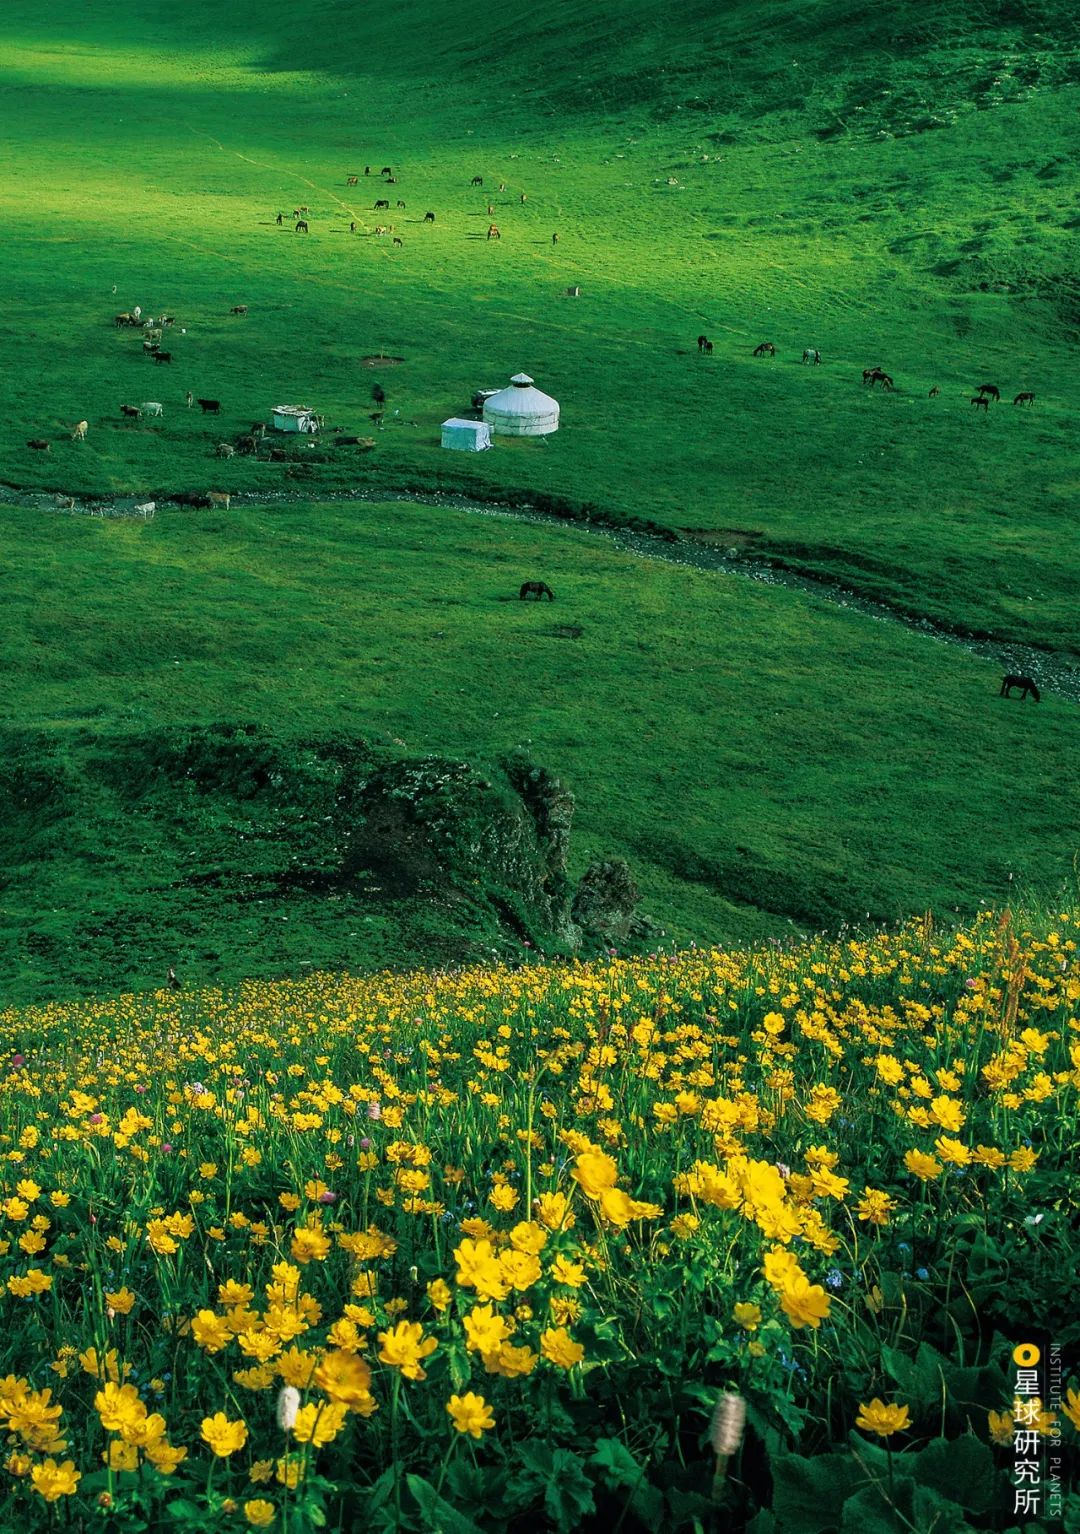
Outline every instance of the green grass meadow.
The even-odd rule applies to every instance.
[[[488,759],[525,742],[577,795],[574,856],[625,855],[668,937],[732,940],[1000,898],[1018,884],[1055,892],[1070,876],[1077,843],[1075,705],[999,703],[993,664],[810,597],[639,559],[588,534],[397,501],[335,502],[339,489],[451,489],[481,498],[545,495],[744,548],[948,624],[1075,658],[1077,563],[1075,118],[1080,99],[1080,41],[1064,4],[755,5],[532,7],[479,17],[418,0],[391,11],[350,5],[93,4],[9,2],[0,18],[0,481],[82,495],[301,490],[308,499],[201,514],[165,507],[146,525],[0,507],[0,585],[5,615],[0,713],[12,756],[67,761],[72,795],[44,856],[35,804],[8,794],[0,903],[6,992],[31,995],[152,982],[175,954],[209,979],[422,958],[430,934],[403,941],[384,911],[359,926],[309,896],[266,893],[264,918],[239,927],[247,865],[236,825],[185,823],[162,801],[145,815],[86,765],[116,742],[190,724],[251,721],[289,742],[352,734],[379,750]],[[304,466],[215,457],[215,448],[283,402],[312,403],[346,431],[366,433],[374,381],[387,389],[389,415],[371,454],[315,452]],[[563,405],[560,433],[470,458],[440,451],[438,424],[523,367]],[[132,306],[174,314],[171,367],[155,366],[112,318]],[[190,893],[179,861],[224,864],[217,895]],[[531,575],[556,588],[554,607],[508,601]],[[895,394],[862,387],[862,368],[881,363],[897,379]],[[162,420],[122,421],[120,404],[162,401]],[[999,384],[1003,402],[982,413],[968,403],[980,382]],[[223,401],[220,420],[184,408],[186,390]],[[101,936],[104,916],[139,907],[125,937]],[[293,234],[291,211],[309,206],[310,236]],[[363,366],[371,353],[404,359],[390,370]],[[504,238],[486,241],[489,197]],[[822,367],[801,366],[803,347],[820,347]],[[389,219],[403,246],[372,231]]]

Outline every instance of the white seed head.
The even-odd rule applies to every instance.
[[[739,1395],[726,1392],[721,1394],[714,1409],[710,1432],[710,1443],[717,1456],[730,1456],[736,1453],[740,1445],[745,1424],[746,1412],[745,1402]]]
[[[280,1391],[277,1402],[277,1422],[284,1432],[289,1432],[295,1423],[301,1400],[300,1393],[294,1386],[286,1385]]]

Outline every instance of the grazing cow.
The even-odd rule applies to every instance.
[[[354,186],[358,185],[358,177],[355,175],[351,175],[347,177],[347,186]]]
[[[390,176],[385,179],[384,185],[393,185],[398,183],[396,177]]]
[[[753,352],[753,357],[766,356],[775,357],[776,353],[776,347],[772,343],[764,342],[756,347]]]
[[[141,411],[148,417],[161,417],[163,413],[163,405],[159,402],[143,402],[140,406]]]
[[[697,339],[697,348],[699,353],[704,350],[708,339],[703,333]]]
[[[164,314],[160,317],[159,324],[163,327],[171,327],[175,322],[175,316]]]
[[[550,600],[554,600],[554,593],[546,583],[536,580],[532,580],[524,582],[519,591],[519,599],[524,600],[530,597],[534,597],[538,600],[542,600],[546,596]]]
[[[309,234],[309,226],[307,221],[303,219],[300,219],[296,221],[294,232]]]
[[[222,459],[231,459],[235,454],[236,450],[232,444],[222,442],[216,445],[216,455]]]
[[[940,388],[937,386],[933,386],[928,393],[928,398],[937,398],[940,394]]]
[[[130,313],[125,312],[116,315],[114,318],[114,324],[116,328],[124,328],[139,323],[134,321]]]
[[[474,176],[471,181],[471,186],[483,186],[483,176]]]
[[[978,386],[979,395],[985,395],[995,401],[1000,401],[1000,391],[998,387],[992,384],[985,384]]]
[[[230,311],[230,314],[236,316],[248,314],[248,304],[233,306]]]
[[[988,412],[988,407],[990,402],[989,397],[982,395],[971,397],[971,404],[977,408],[981,407]]]
[[[127,404],[123,404],[120,408],[122,415],[127,418],[136,419],[141,419],[141,411],[138,406]]]
[[[425,223],[434,223],[436,218],[435,212],[429,211],[425,213],[423,221]]]
[[[230,508],[231,497],[230,493],[214,492],[212,491],[207,494],[212,507],[222,507],[226,510]]]
[[[85,440],[88,429],[88,422],[82,419],[73,429],[71,434],[72,440]]]
[[[574,286],[568,288],[565,290],[566,296],[570,296],[576,298],[580,296],[580,286]]]
[[[365,166],[364,175],[367,176],[371,174],[371,166]]]
[[[27,440],[27,446],[32,449],[47,452],[51,450],[49,441],[45,439],[36,438]]]
[[[283,213],[279,211],[276,217],[276,223],[279,227],[283,225]]]
[[[395,236],[392,242],[394,246],[403,247],[403,242],[401,238]]]
[[[220,414],[220,401],[213,399],[209,399],[199,398],[198,400],[202,413]]]
[[[269,456],[270,461],[275,462],[285,461],[287,457],[286,453],[283,449],[274,447],[270,449]]]
[[[160,350],[160,341],[143,340],[142,347],[144,354],[153,354]]]
[[[392,175],[392,170],[390,166],[385,166],[381,169],[380,174],[384,176],[388,176]]]
[[[236,451],[242,455],[249,456],[257,455],[259,438],[253,434],[246,434],[238,437],[236,441]]]
[[[396,209],[404,211],[406,208],[406,202],[400,199],[396,199]]]
[[[135,505],[134,510],[145,517],[153,514],[156,509],[156,502],[150,501],[145,503]]]
[[[494,215],[495,211],[494,205],[491,203],[487,203],[487,216],[491,217]]]
[[[152,354],[155,363],[162,364],[171,364],[172,358],[171,352],[167,351],[156,350]]]
[[[1039,690],[1033,678],[1012,674],[1004,675],[999,692],[999,696],[1007,698],[1011,696],[1011,691],[1013,687],[1021,688],[1021,701],[1025,701],[1029,693],[1037,703],[1041,701]]]
[[[559,242],[559,235],[557,232],[553,232],[552,237],[552,244],[554,245]]]
[[[803,364],[819,365],[821,362],[821,357],[820,350],[813,348],[805,348],[803,353],[802,360]]]
[[[380,199],[375,201],[374,208],[376,210],[384,209],[389,210],[390,204],[388,199]]]
[[[1014,396],[1013,405],[1019,405],[1024,404],[1033,405],[1035,400],[1034,392],[1024,391]]]
[[[523,191],[520,195],[520,203],[523,204],[527,201],[527,195]]]
[[[493,239],[501,239],[501,234],[497,225],[491,224],[487,231],[487,238],[489,241]]]
[[[386,400],[386,394],[384,389],[379,383],[375,383],[372,388],[371,393],[372,400],[378,405],[383,405]]]
[[[253,438],[261,438],[265,436],[267,428],[264,422],[254,422],[250,428],[250,433]]]

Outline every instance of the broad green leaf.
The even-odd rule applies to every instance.
[[[408,1474],[406,1478],[407,1487],[420,1509],[428,1534],[482,1534],[476,1524],[456,1509],[436,1492],[435,1488],[419,1476]]]
[[[910,1467],[920,1485],[932,1488],[970,1513],[978,1514],[988,1512],[995,1506],[999,1506],[996,1485],[998,1478],[991,1449],[969,1433],[953,1440],[936,1439],[924,1448],[913,1460]]]

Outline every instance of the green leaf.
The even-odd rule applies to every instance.
[[[205,1524],[206,1520],[206,1509],[184,1497],[170,1501],[167,1511],[169,1517],[178,1523]]]
[[[795,1455],[777,1456],[772,1466],[774,1486],[773,1510],[776,1515],[778,1534],[829,1534],[838,1527],[845,1502],[865,1486],[866,1474],[849,1454],[827,1454],[808,1459]]]
[[[518,1450],[518,1457],[528,1477],[533,1478],[543,1489],[545,1509],[561,1534],[569,1534],[586,1515],[595,1511],[592,1486],[586,1474],[583,1461],[576,1455],[562,1448],[552,1449],[549,1445],[533,1439]]]
[[[775,1516],[769,1508],[761,1508],[746,1528],[746,1534],[775,1534],[776,1528]]]
[[[894,1478],[891,1504],[888,1498],[888,1487],[867,1486],[844,1502],[839,1534],[909,1534],[914,1522],[911,1516],[914,1503],[914,1484],[909,1478]],[[932,1523],[916,1525],[922,1529],[934,1528],[934,1534],[945,1534]]]
[[[933,1489],[972,1514],[988,1513],[997,1501],[996,1484],[998,1477],[991,1449],[968,1432],[955,1440],[935,1439],[910,1461],[904,1459],[920,1484]]]
[[[409,1490],[420,1508],[428,1534],[481,1534],[478,1526],[438,1495],[433,1486],[418,1476],[408,1473],[406,1481]]]
[[[913,1517],[917,1527],[933,1530],[933,1534],[977,1534],[966,1520],[962,1509],[954,1502],[941,1496],[935,1489],[916,1485],[914,1498]]]
[[[602,1481],[609,1488],[632,1486],[642,1479],[645,1471],[621,1440],[616,1438],[606,1438],[598,1441],[594,1452],[586,1463],[599,1469]]]

